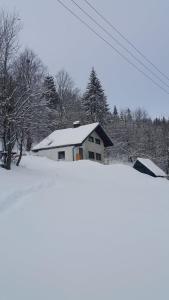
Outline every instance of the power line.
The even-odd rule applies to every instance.
[[[76,14],[67,6],[60,0],[57,0],[63,7],[84,25],[98,37],[108,45],[111,49],[117,53],[126,61],[131,65],[139,72],[142,74],[148,79],[152,82],[167,94],[169,94],[169,92],[163,87],[148,75],[143,71],[136,65],[132,62],[124,55],[109,42],[104,38],[87,23]]]
[[[101,25],[87,12],[75,1],[74,0],[70,0],[73,4],[79,8],[87,17],[91,20],[100,28],[113,40],[124,50],[131,55],[132,59],[133,58],[141,65],[147,70],[157,79],[167,87],[169,88],[169,84],[168,84],[163,80],[153,71],[148,67],[147,67],[145,63],[143,62],[138,58],[127,48],[116,38],[107,30]]]
[[[138,53],[141,56],[152,66],[165,78],[169,81],[169,77],[163,72],[148,58],[147,58],[145,54],[141,51],[123,34],[105,17],[90,3],[89,2],[88,0],[84,0],[91,9],[94,10],[97,15],[102,19],[117,33]]]

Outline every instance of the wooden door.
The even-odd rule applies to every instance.
[[[80,160],[83,160],[83,148],[79,148],[79,152]]]
[[[83,160],[83,148],[79,148],[77,153],[76,156],[76,160]]]

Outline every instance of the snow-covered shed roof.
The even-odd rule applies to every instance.
[[[154,162],[149,159],[145,158],[137,158],[137,162],[138,161],[152,172],[155,176],[164,177],[166,176],[165,172],[157,166]]]
[[[99,123],[91,123],[93,124],[84,125],[74,128],[69,128],[65,129],[57,130],[52,133],[32,149],[33,151],[37,151],[39,150],[55,148],[63,146],[75,145],[82,144],[89,135],[95,130],[102,139],[104,143],[105,147],[112,146],[114,145]]]

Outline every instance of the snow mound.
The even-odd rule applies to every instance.
[[[127,166],[118,164],[106,166],[88,161],[82,161],[73,163],[55,162],[44,158],[28,156],[23,159],[21,168],[15,168],[10,172],[0,169],[0,238],[1,242],[0,251],[0,300],[47,300],[80,300],[113,300],[156,300],[169,298],[169,287],[168,282],[169,272],[169,182],[165,179],[148,177]]]

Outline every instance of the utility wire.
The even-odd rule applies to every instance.
[[[135,64],[132,62],[123,54],[117,49],[108,41],[104,38],[87,23],[76,14],[67,6],[60,0],[57,0],[63,7],[84,25],[105,43],[114,51],[117,53],[126,61],[132,66],[139,72],[145,76],[148,79],[152,82],[167,94],[169,95],[169,92],[162,86],[153,79],[142,70]]]
[[[147,70],[157,79],[164,85],[169,88],[169,84],[168,84],[163,80],[153,71],[143,62],[136,56],[127,48],[117,39],[107,30],[101,25],[84,9],[75,1],[74,0],[70,0],[73,4],[79,8],[87,17],[91,20],[100,28],[113,40],[124,50],[129,54],[130,54],[132,58],[133,58],[141,65]]]
[[[118,33],[120,37],[124,39],[132,48],[150,64],[157,71],[165,78],[169,81],[169,77],[156,66],[150,59],[146,57],[146,55],[142,52],[135,46],[133,42],[132,42],[123,34],[102,14],[90,3],[89,2],[88,0],[84,0],[91,9],[103,20],[117,33]]]

